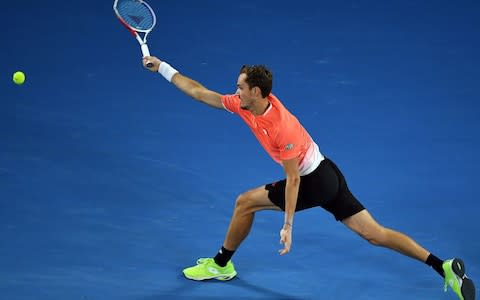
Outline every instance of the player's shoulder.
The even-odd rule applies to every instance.
[[[282,102],[278,97],[271,93],[268,97],[269,102],[273,105],[272,106],[276,108],[279,112],[283,114],[285,113],[289,113],[288,109],[286,108]]]
[[[278,97],[272,93],[270,93],[267,97],[268,100],[273,104],[278,104],[283,106],[283,105]]]
[[[240,101],[240,99],[238,95],[236,94],[223,94],[220,96],[222,100],[227,100]]]
[[[288,123],[293,116],[290,111],[286,108],[280,100],[279,98],[272,94],[271,93],[268,97],[270,102],[275,110],[276,114],[276,118],[283,122],[280,123],[285,123],[282,121],[284,121]]]
[[[220,100],[224,108],[228,111],[232,113],[237,113],[239,110],[241,101],[238,95],[234,94],[225,94],[220,96]]]

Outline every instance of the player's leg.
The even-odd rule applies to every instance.
[[[397,251],[403,254],[426,263],[430,253],[405,234],[384,227],[377,223],[371,215],[349,190],[347,183],[342,173],[339,169],[333,162],[329,160],[328,164],[335,172],[339,182],[338,192],[334,200],[322,206],[332,213],[335,217],[349,228],[374,245],[386,247]],[[443,275],[442,265],[442,261],[432,256],[434,260],[432,264],[435,270]]]
[[[208,279],[229,280],[235,277],[237,273],[231,260],[232,255],[249,233],[254,219],[254,215],[256,211],[265,210],[281,210],[269,200],[268,193],[264,185],[246,192],[237,197],[233,213],[224,242],[222,247],[214,258],[201,258],[197,260],[197,265],[184,269],[183,272],[186,277],[193,280],[204,280]]]
[[[213,278],[224,280],[233,278],[234,270],[233,265],[230,259],[236,250],[247,236],[251,228],[253,221],[255,212],[261,210],[285,210],[285,200],[286,180],[284,179],[279,181],[256,188],[244,193],[238,197],[228,230],[222,247],[213,259],[200,259],[197,261],[198,265],[184,270],[185,277],[193,279],[200,278]],[[335,172],[325,160],[310,174],[301,176],[300,184],[296,207],[297,211],[321,205],[333,199],[337,193],[338,187],[338,179]],[[224,269],[220,269],[219,275],[200,276],[192,275],[193,272],[198,273],[197,270],[203,270],[209,268],[229,268],[230,272]],[[231,274],[228,276],[222,276],[226,273]]]
[[[340,182],[337,196],[337,198],[323,207],[333,213],[337,220],[341,221],[349,228],[374,245],[386,247],[423,262],[430,266],[441,275],[445,277],[445,291],[448,284],[461,300],[475,300],[475,288],[472,280],[466,276],[463,262],[459,258],[443,261],[428,251],[408,236],[400,232],[387,228],[378,224],[370,214],[348,189],[345,179],[340,171],[333,162],[329,161],[331,167],[335,169]]]
[[[461,300],[475,300],[475,288],[472,280],[466,276],[464,264],[462,260],[458,258],[442,261],[421,246],[410,237],[402,233],[382,226],[376,222],[366,209],[341,221],[342,223],[372,244],[378,246],[386,247],[430,265],[441,275],[445,277],[445,291],[449,285]]]
[[[423,262],[426,261],[430,253],[411,238],[404,234],[399,232],[382,226],[376,222],[367,210],[363,210],[354,215],[343,220],[342,223],[366,240],[372,244],[378,246],[386,247]]]
[[[255,212],[261,210],[285,210],[285,201],[286,179],[278,181],[256,188],[244,193],[238,197],[228,230],[222,247],[218,252],[214,258],[202,259],[198,259],[199,266],[188,268],[184,271],[185,276],[192,279],[201,280],[208,278],[225,279],[231,279],[236,273],[230,260],[235,251],[247,236],[251,228],[253,221]],[[327,160],[323,160],[320,164],[314,171],[307,175],[301,175],[300,184],[296,206],[296,211],[298,211],[321,205],[330,201],[336,196],[339,184],[335,170],[331,168]],[[228,276],[218,275],[200,276],[192,275],[192,272],[198,273],[197,270],[204,270],[212,267],[217,269],[220,268],[229,268],[230,271],[220,270],[220,274],[228,273]]]
[[[231,219],[223,245],[227,249],[232,250],[236,250],[247,236],[253,223],[255,212],[263,210],[280,210],[280,208],[272,203],[268,197],[268,192],[265,188],[265,186],[260,186],[260,187],[250,190],[237,197],[234,210]]]

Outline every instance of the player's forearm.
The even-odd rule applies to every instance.
[[[196,81],[185,76],[179,73],[176,73],[172,78],[172,83],[180,90],[191,97],[196,99],[197,100],[201,100],[201,91],[205,89],[206,88]]]
[[[161,62],[157,58],[158,66],[158,72],[167,80],[172,83],[180,90],[186,94],[198,100],[201,100],[201,92],[206,88],[196,81],[181,74],[174,68],[169,64],[165,62]]]
[[[294,225],[293,224],[293,219],[296,207],[297,201],[300,182],[300,178],[299,177],[291,178],[287,178],[285,193],[285,218],[284,223],[290,226]]]
[[[218,109],[225,109],[221,99],[222,95],[216,92],[210,90],[206,88],[198,82],[188,77],[181,74],[174,68],[167,63],[161,61],[155,57],[146,57],[143,61],[145,67],[154,72],[158,72],[167,80],[174,85],[180,90],[189,96],[201,102]],[[153,63],[153,66],[148,66],[150,59]]]

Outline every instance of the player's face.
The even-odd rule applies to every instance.
[[[243,73],[239,75],[237,82],[237,89],[236,94],[240,96],[241,102],[240,106],[242,109],[246,109],[248,110],[252,105],[254,101],[254,98],[253,89],[250,89],[248,85],[245,81],[247,75]]]

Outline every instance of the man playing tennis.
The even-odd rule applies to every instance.
[[[143,58],[144,66],[153,72],[157,72],[183,92],[199,101],[219,109],[224,109],[241,117],[270,156],[283,167],[286,178],[278,182],[266,184],[243,193],[237,198],[235,207],[223,245],[214,258],[199,258],[196,265],[182,270],[185,277],[194,280],[205,280],[209,279],[230,280],[237,275],[231,259],[235,251],[247,236],[251,228],[255,212],[263,210],[273,210],[284,211],[284,223],[280,231],[280,240],[283,245],[280,255],[289,253],[292,242],[292,231],[295,212],[318,206],[322,207],[353,231],[374,245],[388,248],[425,263],[445,278],[445,290],[449,285],[461,300],[475,300],[475,290],[473,281],[466,276],[464,265],[461,259],[456,258],[443,261],[422,247],[405,234],[384,227],[377,223],[363,206],[349,190],[345,179],[338,167],[321,153],[318,146],[301,124],[282,104],[277,97],[272,94],[272,74],[265,66],[242,66],[237,81],[237,92],[232,95],[222,95],[206,88],[199,83],[181,74],[167,63],[152,56]],[[153,63],[152,67],[147,67],[147,63]]]

